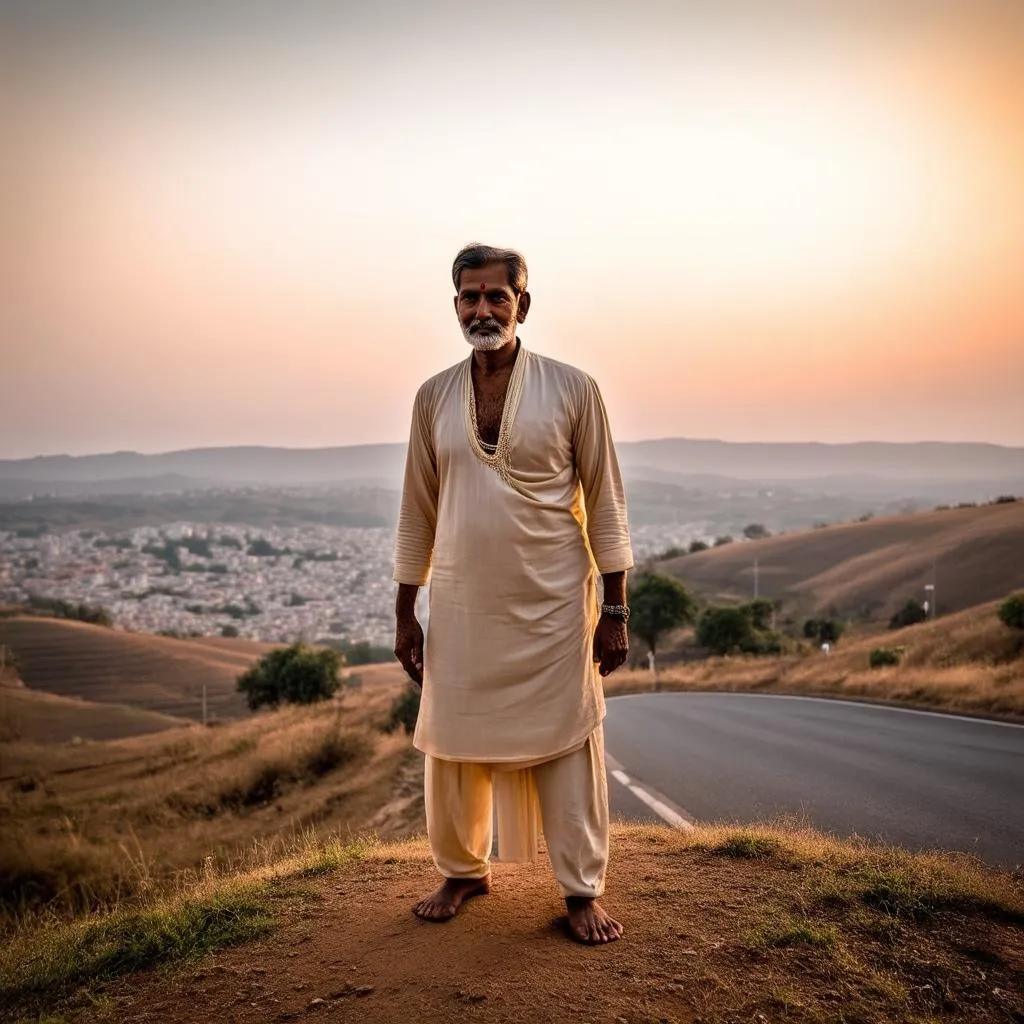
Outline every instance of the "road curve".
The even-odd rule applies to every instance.
[[[621,765],[621,772],[608,771],[612,816],[658,821],[656,814],[622,783],[622,773],[693,820],[749,822],[795,814],[820,829],[845,836],[855,834],[916,849],[936,848],[972,852],[991,863],[1010,868],[1024,863],[1024,727],[997,722],[826,699],[723,693],[660,693],[608,698],[604,738],[611,768]]]

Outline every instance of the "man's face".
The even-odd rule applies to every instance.
[[[504,263],[497,262],[463,270],[460,277],[460,287],[455,299],[455,307],[466,341],[476,349],[484,351],[493,351],[515,341],[516,325],[524,321],[529,302],[528,293],[517,294],[508,283],[508,271]]]

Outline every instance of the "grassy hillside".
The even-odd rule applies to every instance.
[[[237,875],[206,871],[169,893],[155,892],[114,912],[54,928],[24,930],[0,952],[0,1005],[26,1014],[58,1010],[65,1023],[153,1019],[165,1022],[331,1020],[434,1024],[581,1021],[837,1024],[997,1024],[1024,1019],[1024,890],[1018,877],[988,869],[969,857],[919,854],[777,826],[699,828],[685,833],[658,826],[615,825],[605,905],[624,926],[624,938],[600,949],[583,948],[563,936],[558,916],[565,913],[547,864],[494,864],[492,893],[469,902],[455,920],[440,925],[418,921],[409,911],[414,900],[437,884],[425,841],[307,840],[282,857],[254,863]],[[176,971],[144,970],[165,963]]]
[[[316,706],[262,713],[211,729],[193,725],[172,731],[114,741],[56,745],[20,741],[4,743],[0,803],[4,841],[0,846],[0,888],[7,913],[21,905],[60,908],[102,906],[170,877],[175,871],[205,863],[231,865],[254,841],[273,849],[313,825],[345,832],[373,826],[400,832],[408,818],[419,824],[422,804],[403,792],[400,779],[412,749],[404,733],[382,733],[392,701],[403,685],[394,668],[383,666],[360,670],[358,687],[345,687],[335,699]],[[402,813],[393,813],[397,793]]]
[[[61,743],[74,740],[110,740],[188,726],[194,724],[187,719],[117,704],[103,704],[32,690],[22,686],[0,684],[0,744],[24,740],[39,743]],[[5,759],[0,749],[0,761]]]
[[[234,718],[248,713],[244,699],[235,689],[237,676],[274,645],[234,639],[179,639],[111,629],[77,621],[40,616],[19,616],[0,620],[0,642],[13,650],[22,681],[32,689],[102,704],[118,704],[177,717],[200,720],[202,685],[207,687],[209,714],[217,718]]]
[[[1002,624],[995,615],[999,602],[989,603],[900,630],[847,637],[828,656],[808,645],[800,653],[776,657],[726,657],[668,666],[653,676],[646,670],[621,670],[604,681],[606,694],[650,691],[656,689],[786,692],[875,699],[948,710],[1024,718],[1024,636]],[[897,666],[871,670],[869,666],[869,651],[880,646],[900,648],[901,662]]]
[[[786,598],[799,613],[810,614],[834,608],[846,616],[877,620],[886,618],[909,597],[925,598],[924,584],[936,582],[939,612],[956,611],[993,600],[1024,586],[1024,500],[1013,503],[882,518],[861,523],[845,524],[730,545],[658,563],[658,570],[670,573],[713,600],[748,598],[753,594],[754,559],[758,561],[760,596]]]

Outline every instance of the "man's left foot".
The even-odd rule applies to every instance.
[[[610,917],[595,899],[590,897],[570,897],[565,898],[568,912],[567,925],[570,936],[580,943],[591,945],[615,941],[625,933],[621,924]]]

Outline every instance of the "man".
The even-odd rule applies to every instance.
[[[452,918],[466,899],[489,892],[493,804],[497,807],[500,859],[531,860],[537,855],[538,811],[550,859],[567,905],[569,932],[588,945],[613,941],[624,931],[599,905],[608,857],[608,808],[603,739],[604,698],[601,680],[628,657],[626,573],[633,565],[623,488],[598,385],[585,373],[525,349],[515,332],[530,310],[525,259],[513,251],[472,244],[454,260],[455,308],[471,357],[426,381],[415,397],[396,549],[396,656],[422,692],[413,745],[425,754],[425,808],[433,859],[445,882],[413,908],[418,917],[435,922]],[[417,592],[430,579],[427,644],[415,615]],[[598,614],[596,572],[603,576],[604,602]]]

